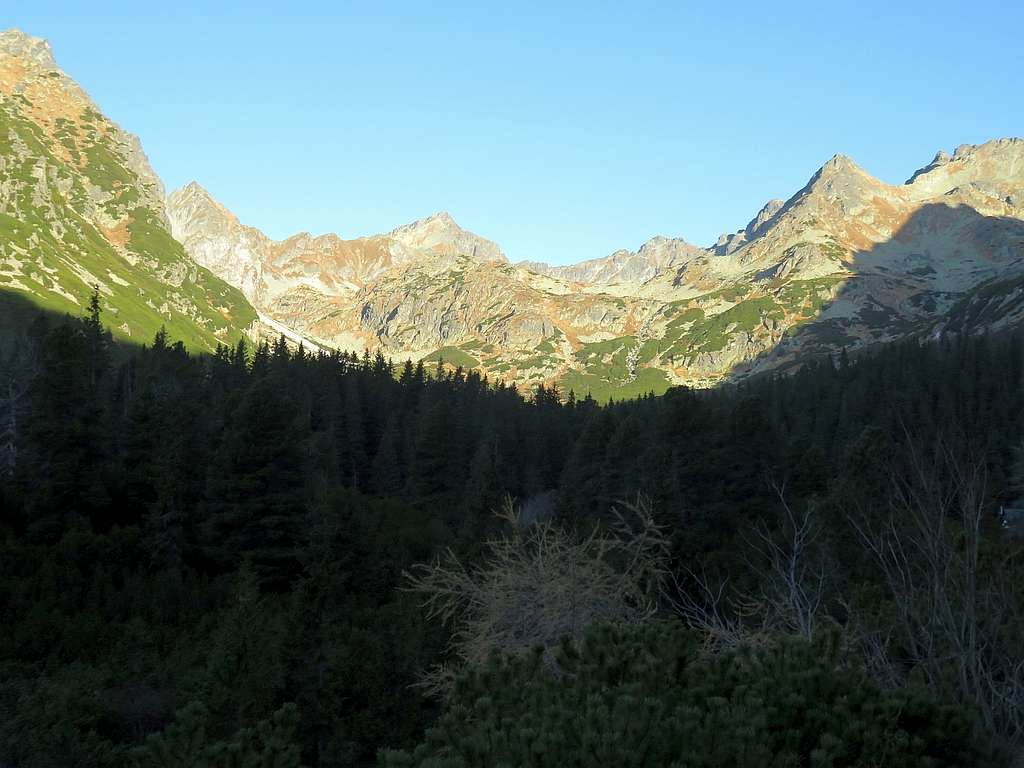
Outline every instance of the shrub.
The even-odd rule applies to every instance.
[[[838,666],[834,646],[788,638],[765,647],[743,648],[713,657],[700,653],[698,638],[680,625],[662,623],[627,627],[602,626],[589,630],[580,644],[563,643],[555,669],[543,663],[541,653],[517,657],[493,655],[486,665],[465,673],[457,682],[446,711],[415,752],[382,752],[382,767],[465,768],[476,766],[667,766],[673,768],[754,768],[866,766],[967,766],[995,764],[974,736],[970,719],[958,709],[938,704],[917,688],[884,692],[859,672]]]

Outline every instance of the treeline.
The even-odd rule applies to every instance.
[[[680,613],[709,636],[800,633],[799,608],[780,600],[773,557],[789,557],[800,525],[814,531],[798,565],[815,595],[805,628],[839,627],[847,655],[875,679],[902,688],[917,674],[935,696],[963,707],[985,732],[1012,742],[1012,708],[986,711],[981,686],[1018,696],[1002,663],[1020,653],[1019,586],[993,593],[991,583],[1021,584],[1019,547],[995,513],[1022,492],[1022,352],[1020,339],[964,338],[894,345],[856,360],[822,360],[793,375],[705,393],[675,388],[664,396],[606,405],[547,388],[522,393],[463,370],[394,363],[379,355],[312,354],[280,342],[196,357],[161,333],[144,349],[114,349],[95,302],[87,319],[34,325],[3,361],[3,480],[0,503],[0,763],[16,766],[124,765],[150,735],[177,728],[224,750],[259,749],[262,726],[268,743],[286,740],[306,766],[372,765],[379,748],[413,747],[443,708],[413,685],[447,653],[450,629],[428,622],[402,573],[450,548],[470,564],[501,525],[492,514],[508,495],[518,500],[523,518],[550,520],[581,535],[609,521],[615,504],[643,497],[670,543],[671,582],[665,593],[665,615]],[[899,576],[924,573],[936,587],[935,562],[877,563],[871,537],[890,528],[910,547],[928,536],[929,493],[952,524],[927,544],[953,558],[973,551],[974,592],[959,581],[944,582],[955,603],[933,607],[917,592],[901,596],[920,613],[897,616]],[[922,631],[969,602],[985,648],[964,649],[953,627],[928,650]],[[975,534],[964,528],[965,505],[978,511]],[[969,669],[939,661],[970,652]],[[883,645],[876,634],[888,626],[899,627]]]

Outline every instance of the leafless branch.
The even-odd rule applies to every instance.
[[[652,615],[657,607],[661,584],[666,574],[666,540],[643,498],[616,511],[611,533],[596,528],[584,538],[575,538],[554,523],[544,520],[525,527],[511,498],[496,514],[507,524],[505,533],[485,543],[486,555],[471,567],[450,550],[432,564],[420,564],[407,573],[407,590],[419,594],[428,617],[442,621],[453,629],[451,648],[456,667],[484,662],[493,650],[519,654],[537,647],[545,648],[548,662],[563,637],[579,638],[586,627],[597,622],[639,623]],[[455,667],[438,667],[424,679],[424,686],[436,693],[443,693],[450,683]]]

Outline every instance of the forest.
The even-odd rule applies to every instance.
[[[525,392],[452,366],[392,361],[381,354],[317,353],[277,341],[194,355],[162,331],[143,347],[114,344],[97,296],[85,318],[40,319],[3,351],[0,386],[0,767],[69,766],[689,766],[1009,766],[1024,743],[1024,500],[1024,337],[944,335],[806,363],[799,371],[705,391],[672,388],[663,396],[607,403],[544,387]]]

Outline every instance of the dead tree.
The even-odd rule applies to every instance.
[[[743,537],[749,549],[743,560],[757,576],[761,587],[754,594],[729,594],[727,581],[712,586],[705,572],[686,571],[685,585],[677,578],[671,604],[690,626],[705,636],[709,648],[714,651],[732,648],[742,643],[757,643],[770,634],[787,633],[811,640],[818,624],[826,582],[825,572],[814,548],[819,534],[815,505],[807,505],[799,513],[787,502],[783,488],[771,481],[771,486],[779,498],[783,513],[781,529],[774,534],[763,520]]]
[[[825,589],[825,571],[815,554],[814,547],[820,532],[815,516],[816,508],[813,503],[807,503],[799,513],[786,500],[784,488],[772,482],[772,487],[779,499],[783,514],[781,532],[773,535],[762,519],[744,538],[751,552],[745,559],[752,570],[759,575],[762,587],[758,595],[742,600],[744,612],[749,615],[760,616],[764,625],[809,640],[813,639]]]
[[[494,650],[516,654],[541,646],[549,663],[553,661],[553,652],[563,638],[580,639],[585,628],[599,622],[639,623],[652,616],[657,608],[661,584],[666,572],[666,540],[644,501],[623,505],[624,512],[616,512],[611,532],[598,529],[579,539],[549,520],[523,526],[517,509],[509,498],[498,515],[507,525],[507,532],[485,544],[485,553],[477,565],[467,565],[449,550],[443,558],[414,567],[406,576],[409,590],[420,595],[429,618],[441,620],[453,629],[450,647],[456,667],[483,663]],[[424,686],[434,693],[445,693],[456,671],[450,666],[433,669],[424,679]]]
[[[997,569],[981,569],[986,499],[987,470],[984,458],[958,455],[941,441],[928,454],[915,446],[908,434],[905,471],[893,473],[887,510],[854,510],[848,518],[880,571],[889,594],[891,614],[873,622],[856,616],[865,650],[878,675],[888,682],[902,682],[912,668],[920,671],[932,687],[949,690],[979,710],[984,726],[1011,746],[1024,743],[1024,664],[1019,637],[1008,636],[1007,628],[1019,627],[1020,617],[1014,616],[1019,600]]]

